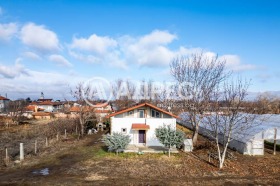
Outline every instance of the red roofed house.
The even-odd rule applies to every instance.
[[[47,101],[38,102],[34,102],[30,103],[31,106],[35,106],[35,112],[41,112],[39,111],[50,112],[56,112],[62,109],[63,108],[63,104],[60,102],[53,102],[48,100],[52,100],[50,99],[46,99]]]
[[[176,120],[177,116],[171,113],[161,109],[151,104],[147,103],[142,103],[129,108],[111,114],[107,116],[111,121],[111,134],[114,132],[120,132],[125,134],[129,134],[131,138],[130,144],[136,145],[155,146],[163,146],[157,139],[155,135],[155,129],[165,125],[169,125],[176,130]]]
[[[82,106],[84,107],[84,111],[93,112],[97,115],[96,116],[100,121],[112,112],[111,106],[109,104],[105,103],[106,104],[99,104],[91,106]],[[74,106],[70,108],[69,111],[71,114],[72,115],[78,115],[80,111],[81,106]]]

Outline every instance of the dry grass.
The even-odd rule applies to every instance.
[[[9,167],[0,177],[0,183],[9,183],[9,180],[13,179],[15,183],[22,184],[21,180],[25,180],[23,184],[30,185],[38,184],[47,185],[144,185],[225,185],[223,184],[236,185],[241,184],[245,185],[252,184],[262,185],[266,184],[275,185],[280,185],[279,175],[280,169],[280,155],[273,156],[268,150],[264,156],[260,157],[243,156],[234,151],[238,161],[227,161],[224,169],[220,170],[213,164],[207,162],[207,149],[203,148],[195,150],[193,153],[184,153],[174,154],[169,158],[164,154],[148,154],[140,155],[133,153],[126,153],[117,155],[113,153],[107,153],[102,144],[99,140],[102,134],[98,133],[97,135],[88,136],[81,141],[63,142],[57,151],[46,151],[39,156],[31,157],[24,162],[21,167],[10,169]],[[35,169],[40,169],[49,167],[50,175],[45,177],[41,176],[30,176],[30,172]],[[202,146],[208,141],[200,136],[199,140]]]

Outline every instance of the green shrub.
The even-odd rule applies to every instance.
[[[178,148],[182,146],[184,141],[185,135],[185,133],[179,130],[172,129],[169,125],[167,126],[160,127],[156,129],[156,136],[160,142],[161,143],[167,148],[168,148],[168,153],[170,158],[170,153],[171,147],[175,146]]]
[[[103,136],[102,140],[108,148],[108,151],[113,151],[117,153],[118,155],[118,152],[122,151],[127,147],[131,140],[129,135],[127,135],[120,133],[115,133],[115,131],[112,135],[108,134]]]

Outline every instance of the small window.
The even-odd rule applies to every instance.
[[[127,133],[127,128],[122,128],[121,131],[124,135],[125,134]]]
[[[155,118],[160,118],[161,117],[161,113],[155,110],[151,110],[151,116]]]
[[[139,118],[144,118],[144,110],[139,110]]]
[[[128,116],[131,116],[135,113],[133,111],[129,111],[128,114]]]

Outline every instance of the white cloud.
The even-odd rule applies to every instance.
[[[2,77],[10,79],[13,79],[22,75],[27,75],[28,77],[29,73],[28,71],[21,63],[20,65],[21,58],[17,58],[15,63],[16,64],[12,66],[8,66],[0,64],[0,78],[2,75]]]
[[[41,25],[36,25],[33,23],[28,23],[22,27],[21,32],[20,38],[24,44],[32,48],[41,52],[45,52],[56,51],[60,49],[59,45],[59,41],[57,36],[55,32],[52,31],[45,28],[45,26]]]
[[[8,98],[25,98],[30,97],[33,99],[38,99],[40,95],[40,92],[44,92],[45,96],[49,98],[52,98],[64,100],[64,98],[73,99],[69,94],[70,90],[70,87],[74,87],[78,82],[82,82],[86,80],[85,78],[76,75],[73,79],[73,75],[67,74],[63,74],[59,72],[45,72],[32,70],[28,70],[29,76],[18,76],[14,79],[4,78],[1,79],[1,74],[0,77],[0,82],[1,92],[8,93]]]
[[[176,39],[177,39],[177,36],[173,34],[171,34],[167,31],[154,30],[154,31],[149,34],[144,36],[139,39],[139,43],[140,45],[149,46],[159,45],[163,44],[164,45],[168,44],[172,42]]]
[[[56,63],[60,66],[71,67],[72,65],[69,61],[62,56],[60,55],[54,54],[49,56],[49,60]]]
[[[205,57],[210,59],[217,56],[216,52],[206,51],[201,48],[187,47],[181,46],[171,49],[170,45],[174,40],[178,39],[177,35],[167,31],[155,30],[150,33],[142,36],[134,37],[126,35],[116,38],[112,38],[108,36],[97,36],[96,34],[92,34],[89,38],[74,38],[72,42],[69,46],[69,54],[78,60],[93,63],[106,64],[124,69],[128,69],[131,64],[135,64],[141,67],[143,66],[152,67],[167,67],[170,62],[175,58],[179,56],[186,56],[197,53],[203,52]],[[230,55],[226,54],[219,58],[220,60],[227,59],[226,67],[231,70],[236,71],[251,70],[255,68],[255,66],[250,64],[243,64],[237,55]]]
[[[226,62],[226,66],[229,70],[236,71],[240,71],[251,70],[256,69],[256,66],[251,64],[242,64],[239,56],[235,55],[224,55],[218,58],[221,60],[225,60]]]
[[[127,69],[129,64],[133,63],[142,66],[166,66],[174,56],[174,52],[166,46],[177,38],[177,36],[166,31],[155,30],[149,34],[139,37],[132,37],[127,35],[114,39],[110,37],[106,36],[98,36],[93,34],[88,38],[74,38],[70,47],[69,54],[73,57],[81,61],[84,61],[92,63],[101,63],[108,64],[111,66],[118,67],[123,69]]]
[[[177,36],[166,31],[161,31],[158,30],[154,31],[149,34],[143,36],[138,39],[135,39],[126,37],[126,39],[121,41],[124,42],[120,44],[123,48],[122,47],[122,51],[124,51],[125,56],[127,59],[127,61],[131,61],[134,62],[140,66],[165,66],[175,57],[175,53],[166,46],[168,44],[175,40]]]
[[[10,23],[6,24],[0,24],[0,40],[4,40],[7,41],[11,39],[13,35],[14,36],[17,32],[18,28],[18,25],[15,23]]]
[[[76,49],[89,51],[94,52],[98,54],[105,54],[108,50],[109,49],[117,46],[117,42],[113,39],[109,37],[107,37],[97,36],[95,33],[88,38],[78,38],[74,37],[72,43],[70,47]]]
[[[36,61],[37,60],[41,60],[42,58],[38,55],[36,53],[30,52],[24,52],[22,55],[25,57]]]

